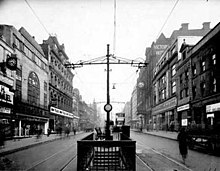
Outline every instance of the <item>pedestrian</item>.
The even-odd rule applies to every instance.
[[[74,136],[76,134],[76,130],[77,129],[73,128]]]
[[[49,137],[51,133],[50,127],[49,129],[48,127],[47,133],[47,137]]]
[[[187,157],[188,151],[187,141],[188,137],[184,127],[183,126],[180,130],[179,135],[178,133],[177,139],[179,143],[179,151],[182,157],[183,162],[185,165],[185,161]]]

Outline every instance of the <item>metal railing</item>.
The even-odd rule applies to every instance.
[[[125,135],[122,134],[118,136],[121,138],[118,140],[95,140],[95,136],[94,133],[90,134],[90,135],[79,141],[77,141],[77,171],[135,171],[136,169],[136,159],[135,155],[136,151],[136,141],[133,141]]]

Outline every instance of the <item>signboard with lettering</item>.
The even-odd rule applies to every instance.
[[[62,110],[54,107],[50,107],[50,112],[55,114],[67,117],[72,118],[75,116],[71,113],[66,111],[64,111]]]
[[[220,103],[214,103],[216,104],[207,105],[206,107],[206,111],[207,113],[211,112],[220,111]]]
[[[1,85],[0,86],[0,101],[11,104],[13,104],[13,99],[14,93],[12,92],[10,92],[9,88],[5,86]]]

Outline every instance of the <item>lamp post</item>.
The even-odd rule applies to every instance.
[[[106,125],[106,131],[105,129],[106,136],[106,140],[110,140],[111,139],[110,132],[110,112],[112,109],[112,107],[110,103],[110,99],[109,84],[109,56],[110,58],[109,49],[109,44],[107,44],[107,56],[106,54],[107,60],[107,102],[105,106],[104,105],[104,110],[105,110],[107,114]]]

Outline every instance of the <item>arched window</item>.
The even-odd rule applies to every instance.
[[[39,80],[36,74],[37,73],[32,72],[29,74],[28,81],[28,102],[33,105],[39,105],[40,103],[40,85]]]

